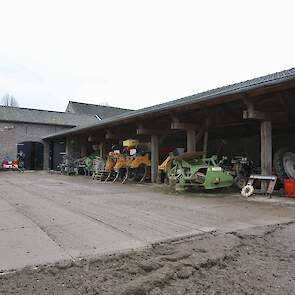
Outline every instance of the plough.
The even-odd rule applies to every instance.
[[[172,168],[168,173],[169,181],[170,185],[174,186],[176,190],[184,190],[190,187],[201,187],[205,189],[214,189],[219,188],[230,187],[233,183],[233,177],[226,171],[221,167],[216,164],[217,156],[213,156],[210,158],[202,158],[202,153],[198,152],[193,153],[186,153],[182,155],[178,156],[172,158]]]

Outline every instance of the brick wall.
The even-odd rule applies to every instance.
[[[0,122],[0,159],[6,158],[9,159],[16,159],[17,153],[17,144],[23,142],[29,141],[40,142],[44,144],[44,169],[48,169],[49,157],[49,145],[45,142],[40,139],[43,137],[64,130],[69,129],[69,127],[62,126],[48,125],[34,124],[26,123],[4,122]]]

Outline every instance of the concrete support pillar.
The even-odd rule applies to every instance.
[[[159,156],[159,139],[157,135],[152,135],[151,138],[151,180],[153,183],[157,182],[158,174]]]
[[[261,174],[264,175],[272,175],[272,128],[271,121],[262,121],[261,124]],[[263,180],[261,186],[262,192],[265,192],[267,187],[267,182]]]
[[[187,130],[187,152],[195,152],[196,150],[196,134],[195,130]]]

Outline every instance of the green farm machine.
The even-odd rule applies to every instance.
[[[169,182],[178,191],[193,187],[198,187],[203,188],[208,190],[213,189],[229,187],[233,184],[233,178],[230,173],[226,171],[216,163],[217,157],[213,156],[210,158],[202,158],[202,153],[196,152],[192,153],[186,153],[172,158],[172,169],[168,172]]]

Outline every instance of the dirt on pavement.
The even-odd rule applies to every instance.
[[[0,294],[120,294],[148,294],[152,295],[167,294],[294,294],[295,280],[295,223],[291,222],[284,224],[260,227],[229,233],[207,233],[183,239],[159,243],[145,249],[129,252],[73,261],[64,261],[54,265],[43,265],[0,275]]]

